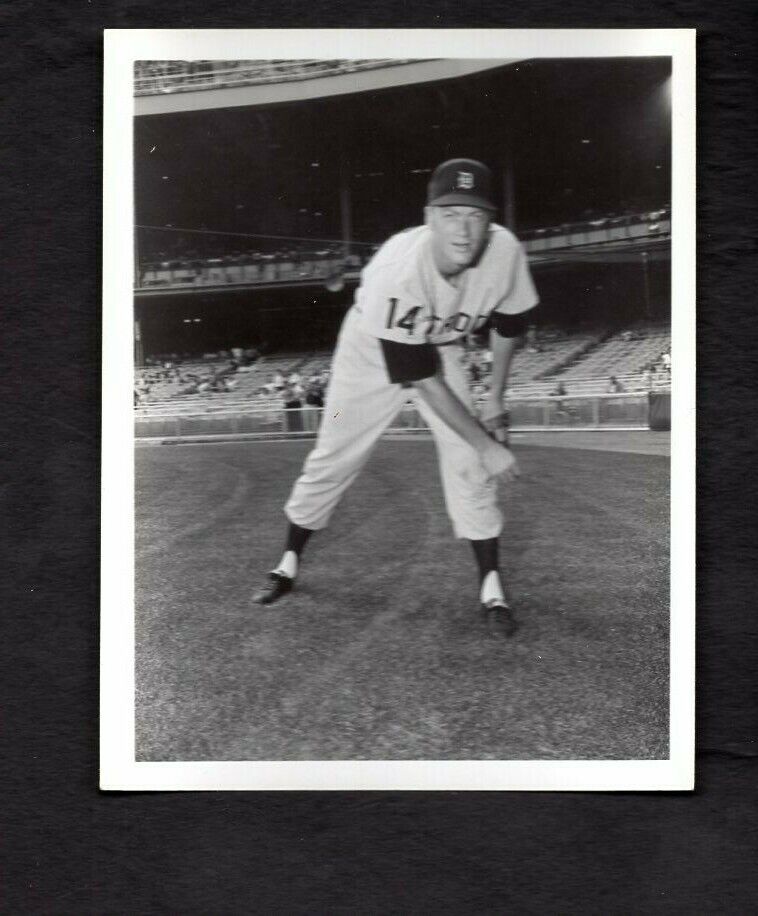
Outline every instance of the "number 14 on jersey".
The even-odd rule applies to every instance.
[[[430,315],[423,319],[427,324],[425,331],[426,335],[448,331],[451,331],[462,334],[482,326],[487,320],[486,316],[478,316],[477,320],[472,321],[472,316],[466,312],[460,311],[444,320],[438,315]],[[398,314],[398,300],[390,297],[386,323],[387,329],[400,328],[406,330],[409,336],[413,335],[419,314],[422,310],[422,306],[415,306],[408,309],[402,314]]]

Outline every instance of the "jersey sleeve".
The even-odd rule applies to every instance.
[[[520,337],[526,332],[532,309],[527,312],[523,312],[516,314],[507,314],[495,311],[489,316],[488,326],[492,329],[496,331],[499,336],[509,338]]]
[[[518,243],[509,251],[510,261],[508,268],[509,282],[505,293],[493,310],[493,318],[496,314],[517,315],[530,310],[538,304],[539,298],[532,279],[526,255],[522,245]]]
[[[431,344],[414,345],[385,339],[380,340],[388,375],[391,382],[408,385],[436,375],[439,360],[436,348]]]

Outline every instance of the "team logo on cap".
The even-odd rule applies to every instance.
[[[474,177],[473,173],[465,171],[458,171],[457,176],[456,187],[462,189],[472,189],[474,186]]]

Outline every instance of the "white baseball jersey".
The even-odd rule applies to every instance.
[[[361,317],[353,325],[376,338],[407,344],[447,344],[483,327],[492,313],[515,315],[531,309],[538,301],[522,246],[510,231],[494,223],[490,228],[488,242],[478,262],[458,275],[458,285],[454,286],[440,274],[434,263],[431,249],[432,233],[427,226],[416,227],[391,237],[381,248],[363,271],[353,310]]]

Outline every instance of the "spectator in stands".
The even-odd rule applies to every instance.
[[[572,423],[572,408],[567,406],[563,400],[553,401],[553,409],[555,412],[555,418],[559,423],[568,424]],[[549,394],[549,396],[561,398],[568,395],[567,389],[562,381],[559,379],[556,385]]]
[[[527,352],[536,353],[542,352],[537,335],[537,330],[536,325],[532,324],[528,326],[525,340]]]
[[[670,374],[671,370],[671,354],[669,349],[662,354],[661,359],[663,364],[664,370]]]
[[[642,375],[641,382],[641,386],[643,390],[650,391],[653,386],[653,380],[651,371],[649,367],[646,367]]]
[[[285,387],[286,381],[281,371],[277,370],[272,377],[271,381],[276,391],[277,390],[283,390]]]
[[[323,394],[323,390],[317,380],[311,379],[305,394],[305,403],[307,407],[303,414],[303,421],[304,429],[315,432],[318,428],[321,415],[320,410],[324,406]]]
[[[624,389],[620,382],[614,376],[610,376],[607,389],[607,393],[620,393],[624,391]]]
[[[311,381],[306,392],[305,399],[307,405],[320,408],[323,407],[323,389],[317,379]]]
[[[302,402],[295,388],[289,385],[284,388],[283,397],[284,405],[285,409],[298,409],[302,407]]]
[[[562,397],[567,395],[567,391],[563,382],[559,380],[556,385],[554,389],[550,392],[550,396]]]

